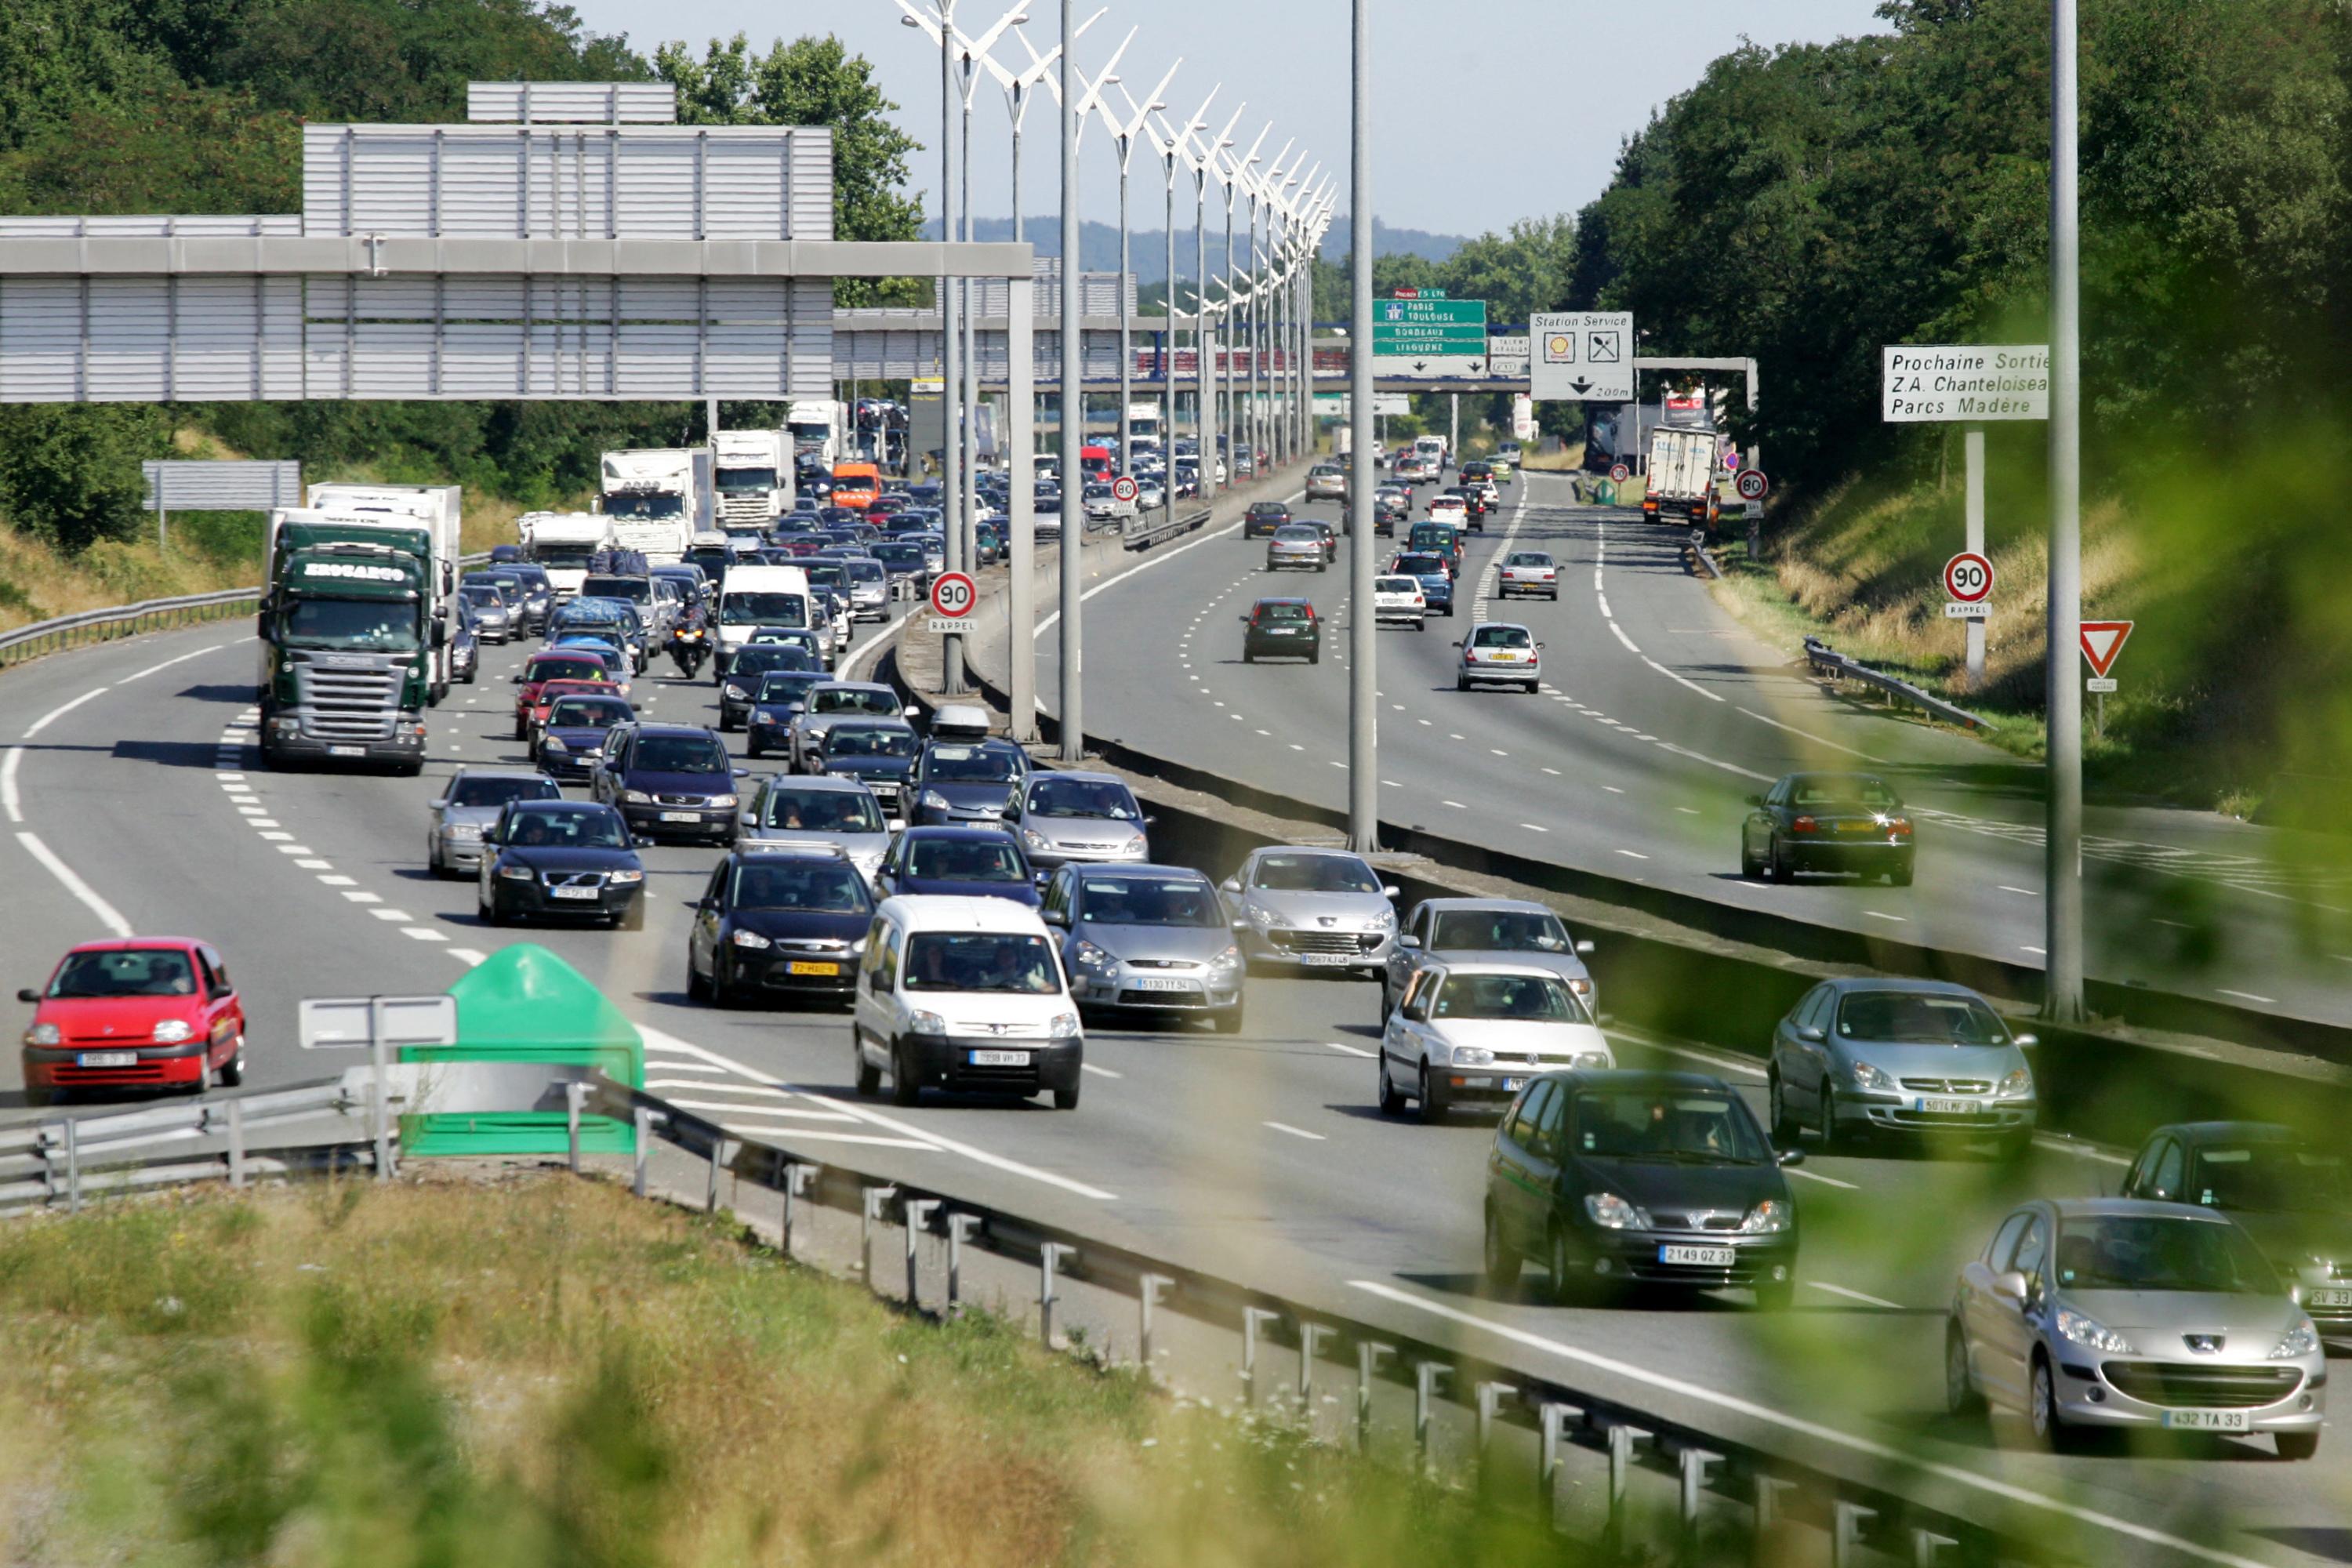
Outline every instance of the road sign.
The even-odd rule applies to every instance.
[[[2049,418],[2049,351],[2046,345],[1883,345],[1882,419],[1891,423],[2021,421]]]
[[[1950,558],[1944,568],[1943,578],[1949,599],[1965,604],[1976,604],[1989,600],[1995,576],[1993,566],[1986,556],[1973,552],[1963,552]]]
[[[1491,336],[1487,344],[1488,362],[1486,374],[1490,379],[1507,381],[1526,381],[1528,375],[1532,340],[1525,334]]]
[[[2115,693],[2118,689],[2118,683],[2115,679],[2095,677],[2086,680],[2085,685],[2087,690],[2095,694],[2103,695]]]
[[[1485,301],[1419,298],[1391,300],[1375,303],[1371,349],[1376,359],[1428,361],[1439,359],[1475,360],[1479,368],[1465,374],[1482,374],[1488,352]],[[1399,374],[1393,366],[1382,366],[1380,374]]]
[[[954,620],[966,616],[971,613],[976,599],[976,584],[971,575],[959,572],[943,573],[933,584],[929,596],[930,607],[940,616]],[[1132,489],[1132,479],[1122,479]]]
[[[1549,312],[1531,316],[1531,393],[1538,400],[1629,402],[1634,398],[1634,335],[1631,312]]]
[[[1737,493],[1743,499],[1749,501],[1761,500],[1769,492],[1769,486],[1768,477],[1760,469],[1739,469],[1735,476],[1734,484]]]
[[[1111,489],[1114,500],[1123,503],[1135,502],[1139,493],[1139,487],[1132,477],[1121,476],[1113,480]]]
[[[1726,469],[1736,473],[1739,469],[1740,460],[1739,455],[1736,448],[1727,448],[1722,455],[1722,464]]]
[[[446,994],[433,995],[301,999],[298,1004],[298,1040],[302,1048],[366,1047],[377,1044],[387,1046],[452,1046],[457,1042],[457,999]],[[373,1022],[381,1016],[382,1035],[375,1034]]]
[[[2082,651],[2095,677],[2106,678],[2135,626],[2131,621],[2082,621],[2079,628]]]
[[[1621,462],[1612,466],[1609,472],[1612,480],[1622,483],[1631,477],[1631,471],[1628,466]]]
[[[1376,362],[1375,374],[1383,380],[1402,379],[1443,380],[1486,380],[1490,374],[1490,363],[1484,354],[1416,354],[1410,359],[1382,358]]]

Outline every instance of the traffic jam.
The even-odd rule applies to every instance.
[[[1636,1310],[1675,1294],[1786,1310],[1804,1274],[1798,1175],[1809,1152],[2024,1160],[2036,1136],[2041,1096],[2023,1036],[1965,986],[1888,978],[1824,981],[1776,1025],[1760,1103],[1717,1074],[1621,1058],[1582,941],[1546,904],[1496,897],[1406,900],[1373,859],[1330,846],[1270,845],[1223,867],[1153,853],[1154,816],[1118,773],[1044,767],[975,706],[916,710],[898,689],[846,668],[902,605],[955,620],[976,604],[974,581],[943,570],[936,512],[880,479],[866,507],[789,513],[761,536],[697,534],[677,561],[600,549],[566,591],[522,548],[464,574],[457,611],[476,663],[456,679],[510,689],[509,754],[436,769],[416,785],[425,873],[467,884],[484,925],[646,931],[654,874],[691,882],[684,949],[661,960],[696,1005],[834,1016],[854,1092],[904,1106],[982,1096],[1079,1107],[1089,1032],[1241,1034],[1255,991],[1277,979],[1328,979],[1330,1016],[1378,1020],[1362,1102],[1385,1120],[1475,1124],[1492,1142],[1483,1189],[1457,1194],[1494,1291],[1534,1270],[1553,1302]],[[2345,1156],[2280,1126],[2223,1121],[2151,1129],[2114,1196],[2036,1196],[2002,1217],[1953,1278],[1944,1383],[1954,1414],[1999,1406],[2056,1450],[2103,1426],[2264,1436],[2284,1459],[2310,1458],[2325,1421],[2326,1336],[2352,1336],[2352,1254],[2340,1249]],[[129,937],[73,946],[24,1002],[23,1078],[31,1104],[238,1085],[247,1072],[247,1023],[226,955],[195,937]],[[1559,605],[1560,565],[1541,549],[1486,550],[1517,452],[1457,462],[1439,437],[1395,453],[1374,502],[1378,622],[1413,637],[1444,622],[1456,691],[1496,700],[1539,689],[1547,644],[1537,626],[1483,618],[1486,599]],[[1740,874],[1912,880],[1915,826],[1892,785],[1867,773],[1800,773],[1753,795],[1740,828]],[[1344,557],[1333,525],[1260,500],[1234,530],[1273,584],[1241,617],[1240,660],[1321,662],[1328,617],[1311,592]],[[1305,487],[1318,500],[1344,498],[1345,474],[1318,464]]]

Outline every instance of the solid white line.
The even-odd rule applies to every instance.
[[[2005,885],[1997,885],[1997,889],[2002,891],[2027,897],[2036,897],[2041,896],[2036,890]]]
[[[1646,860],[1651,858],[1645,854],[1622,848],[1619,848],[1614,852],[1621,856],[1640,860]]]
[[[730,1131],[749,1133],[772,1133],[790,1138],[796,1142],[825,1142],[871,1146],[909,1149],[929,1152],[941,1152],[941,1145],[919,1139],[818,1131],[795,1125],[773,1125],[730,1121],[726,1124]]]
[[[1808,1279],[1802,1282],[1810,1287],[1869,1305],[1890,1310],[1900,1310],[1900,1304],[1863,1292],[1823,1281]]]
[[[1633,641],[1630,637],[1618,623],[1612,619],[1607,622],[1611,630],[1628,651],[1642,658],[1642,650]]]
[[[2068,1502],[1958,1466],[1921,1459],[1903,1449],[1638,1365],[1547,1338],[1377,1281],[1349,1280],[1349,1287],[1450,1321],[1482,1330],[1507,1341],[1622,1377],[1890,1464],[1901,1466],[2020,1504],[2051,1511],[2229,1568],[2270,1568],[2253,1560],[2204,1547],[2186,1539]]]
[[[1844,1190],[1859,1190],[1856,1184],[1847,1182],[1801,1167],[1783,1167],[1785,1174],[1820,1183]]]
[[[1769,725],[1805,738],[1825,747],[1872,762],[1882,761],[1872,754],[1843,744],[1780,721],[1743,707],[1738,711]]]
[[[1769,1077],[1764,1069],[1729,1057],[1666,1043],[1635,1031],[1613,1028],[1614,1033],[1643,1048],[1681,1057],[1708,1064],[1721,1070],[1737,1072],[1760,1079]]]
[[[1872,917],[1897,923],[1908,923],[1908,918],[1873,910],[1864,910],[1864,913]]]
[[[127,939],[134,934],[132,926],[120,912],[76,873],[32,832],[23,831],[16,834],[17,841],[38,861],[116,937]]]
[[[2275,1005],[2275,998],[2228,988],[2217,988],[2218,994],[2261,1005]]]
[[[837,1112],[762,1104],[747,1105],[735,1101],[717,1101],[675,1099],[669,1102],[683,1109],[724,1112],[740,1112],[804,1121],[856,1124],[856,1118]],[[689,1087],[712,1089],[723,1093],[760,1093],[757,1086],[730,1087],[715,1085],[694,1085]],[[649,1079],[648,1089],[654,1086]]]
[[[1726,700],[1722,695],[1700,686],[1646,655],[1642,655],[1643,660],[1654,670],[1707,700],[1722,702]]]
[[[1081,1062],[1081,1070],[1089,1074],[1113,1079],[1123,1079],[1123,1074],[1094,1064]]]
[[[25,731],[22,739],[30,740],[58,718],[110,690],[110,687],[101,686],[82,694],[44,715]]]
[[[1316,1133],[1277,1121],[1266,1121],[1262,1125],[1277,1131],[1308,1141],[1327,1141],[1324,1135]]]
[[[2117,1154],[2073,1140],[2038,1134],[2033,1141],[2036,1146],[2121,1167],[2128,1167],[2132,1162],[2128,1157]]]
[[[213,645],[168,660],[118,679],[117,684],[122,684],[140,679],[161,670],[215,651],[228,644]]]
[[[1327,1041],[1323,1043],[1329,1048],[1360,1058],[1377,1058],[1378,1052],[1335,1041]]]
[[[0,808],[4,808],[10,823],[22,823],[25,819],[20,802],[16,773],[24,753],[21,747],[10,747],[4,761],[0,759]]]

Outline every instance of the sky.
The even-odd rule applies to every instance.
[[[1387,225],[1463,236],[1505,228],[1513,219],[1574,211],[1605,188],[1622,142],[1665,100],[1695,83],[1708,61],[1748,40],[1766,47],[1884,30],[1873,0],[1658,0],[1611,6],[1584,0],[1484,0],[1478,5],[1371,0],[1373,208]],[[1152,5],[1117,0],[1079,40],[1078,65],[1094,73],[1134,28],[1116,74],[1139,100],[1181,58],[1167,92],[1170,117],[1192,113],[1213,85],[1220,88],[1209,119],[1220,128],[1241,108],[1235,137],[1244,148],[1270,123],[1263,157],[1294,139],[1307,163],[1346,176],[1349,99],[1349,0],[1181,0]],[[761,51],[777,37],[830,30],[871,61],[902,125],[924,145],[911,170],[930,215],[939,177],[939,57],[921,33],[900,24],[897,0],[850,0],[824,6],[736,0],[571,0],[586,28],[626,35],[643,53],[675,37],[702,44],[740,31]],[[972,206],[982,216],[1009,213],[1009,113],[1003,92],[984,76],[972,104]],[[1023,206],[1032,216],[1054,211],[1059,194],[1053,99],[1030,108],[1023,148]],[[1081,181],[1087,216],[1116,221],[1117,155],[1099,123],[1080,142]],[[1165,197],[1157,161],[1137,154],[1131,196],[1136,229],[1157,229]],[[954,0],[958,29],[975,36],[1013,7],[1015,0]],[[1060,9],[1054,0],[1026,0],[1027,32],[1043,52],[1059,40]],[[1024,66],[1031,57],[1009,37],[996,53]],[[1076,0],[1081,22],[1104,1]]]

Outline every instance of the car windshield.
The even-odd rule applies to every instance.
[[[819,673],[809,671],[775,670],[763,673],[758,689],[758,700],[764,703],[789,702],[803,699],[807,691],[824,678]]]
[[[806,596],[798,593],[777,591],[745,591],[728,593],[721,599],[720,620],[724,625],[767,625],[795,628],[804,627],[807,623]]]
[[[1567,953],[1573,944],[1559,918],[1548,912],[1508,910],[1452,910],[1438,913],[1428,946],[1435,950],[1460,952],[1501,951]]]
[[[739,865],[734,876],[731,907],[738,910],[784,910],[862,915],[871,911],[862,876],[845,861],[810,858],[772,862],[754,860]]]
[[[513,800],[562,798],[560,789],[551,779],[536,777],[461,776],[454,781],[449,794],[449,805],[465,807],[497,807]]]
[[[131,950],[77,953],[68,956],[47,993],[49,997],[62,999],[142,996],[188,996],[195,994],[194,977],[188,955],[177,950],[135,949]]]
[[[887,570],[879,560],[857,559],[842,563],[841,567],[846,582],[853,584],[871,584],[887,583]]]
[[[1224,924],[1224,913],[1213,890],[1204,879],[1157,877],[1090,876],[1082,883],[1080,918],[1084,922],[1113,926],[1151,926],[1216,930]]]
[[[908,849],[908,873],[917,879],[998,883],[1018,883],[1025,880],[1028,873],[1011,840],[1001,836],[918,839]]]
[[[899,717],[899,704],[895,693],[886,689],[835,688],[813,691],[808,710],[814,714],[863,713],[891,717]]]
[[[549,723],[551,729],[579,728],[608,729],[633,717],[633,711],[627,703],[615,700],[586,699],[567,699],[558,701],[551,710]]]
[[[1523,650],[1532,647],[1533,640],[1529,632],[1525,627],[1502,626],[1486,626],[1476,629],[1473,636],[1472,646],[1484,648]]]
[[[2235,1145],[2210,1145],[2197,1151],[2194,1173],[2186,1191],[2199,1203],[2214,1208],[2271,1213],[2342,1214],[2348,1206],[2346,1160],[2338,1154],[2297,1142],[2264,1142]]]
[[[1264,603],[1257,605],[1255,618],[1262,623],[1272,622],[1304,622],[1312,619],[1310,606],[1295,603]]]
[[[279,621],[279,642],[292,647],[400,652],[416,648],[417,606],[412,602],[295,599]]]
[[[604,679],[608,670],[601,661],[583,658],[541,658],[533,660],[528,669],[525,679],[535,682],[557,679]]]
[[[1577,1152],[1597,1157],[1706,1163],[1762,1164],[1772,1157],[1748,1110],[1729,1094],[1662,1089],[1647,1091],[1582,1091],[1575,1099]]]
[[[1862,990],[1843,996],[1838,1008],[1837,1033],[1842,1038],[1891,1043],[1976,1046],[2006,1044],[2011,1037],[1989,1006],[1970,995]]]
[[[2056,1279],[2062,1288],[2074,1291],[2101,1289],[2281,1295],[2277,1279],[2252,1243],[2234,1224],[2218,1220],[2156,1215],[2070,1216],[2062,1222],[2055,1257]]]
[[[1020,776],[1022,753],[1009,746],[933,743],[928,751],[922,770],[926,780],[947,783],[1008,783]]]
[[[880,834],[886,830],[877,802],[861,789],[822,790],[780,785],[770,791],[761,823],[769,828],[834,834]]]
[[[1274,891],[1334,892],[1379,894],[1381,884],[1365,863],[1351,856],[1329,854],[1269,854],[1258,860],[1253,886]]]
[[[777,483],[777,470],[772,467],[719,468],[714,473],[715,489],[722,494],[744,494],[773,489]]]
[[[876,559],[886,566],[904,571],[911,571],[923,566],[924,553],[921,545],[904,542],[894,542],[876,546],[874,552]]]
[[[1131,795],[1124,784],[1108,781],[1073,780],[1048,775],[1030,786],[1025,810],[1034,816],[1073,818],[1105,818],[1120,821],[1135,821],[1141,816]]]
[[[461,593],[468,603],[480,607],[505,608],[506,600],[503,591],[493,584],[474,584],[462,586]]]
[[[1895,809],[1900,805],[1899,798],[1891,788],[1876,778],[1858,775],[1815,775],[1795,780],[1790,794],[1790,805],[1807,809],[1856,809],[1876,811]]]
[[[1590,1021],[1578,1000],[1562,982],[1552,976],[1456,973],[1447,977],[1430,1008],[1431,1017],[1444,1019],[1515,1020],[1531,1022],[1585,1023]]]
[[[1054,994],[1062,988],[1049,944],[1039,935],[1011,933],[932,931],[916,933],[908,939],[903,984],[907,991],[1010,993],[1023,994]]]
[[[693,774],[726,774],[731,771],[728,755],[717,740],[706,734],[668,735],[648,734],[638,740],[630,760],[630,768],[648,772]]]
[[[622,848],[627,847],[619,816],[607,807],[562,811],[524,810],[510,813],[505,842],[513,846],[579,848]]]
[[[910,729],[874,726],[836,726],[827,732],[824,749],[827,758],[868,757],[911,759],[918,751],[917,740]]]
[[[1418,580],[1409,576],[1386,576],[1376,579],[1374,592],[1409,595],[1420,594],[1422,588]]]

